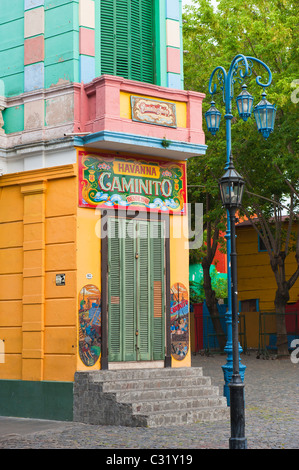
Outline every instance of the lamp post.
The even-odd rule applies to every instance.
[[[253,103],[254,99],[247,90],[247,86],[243,83],[245,78],[251,75],[254,63],[262,65],[268,74],[268,82],[262,84],[260,75],[256,79],[256,83],[263,88],[262,100],[257,104],[253,110],[257,125],[258,131],[267,139],[274,128],[274,124],[276,108],[266,100],[265,88],[271,84],[272,78],[271,72],[267,65],[258,59],[240,54],[239,54],[232,60],[228,73],[221,65],[215,68],[210,77],[209,86],[209,91],[212,96],[211,108],[205,114],[208,129],[214,136],[219,129],[221,114],[215,106],[215,102],[212,98],[217,89],[216,78],[222,92],[225,109],[226,133],[226,164],[225,169],[232,172],[231,176],[236,175],[233,165],[231,154],[231,122],[233,117],[232,112],[232,101],[234,93],[234,86],[236,82],[243,84],[241,93],[236,97],[237,108],[240,116],[245,122],[249,119],[252,113]],[[226,396],[228,406],[230,406],[230,389],[229,385],[233,377],[234,373],[233,358],[239,357],[238,368],[238,373],[242,382],[244,381],[245,367],[240,360],[240,353],[243,350],[238,342],[238,332],[232,326],[232,311],[233,307],[237,311],[237,301],[232,294],[232,285],[234,285],[232,277],[236,275],[236,271],[233,267],[235,262],[235,254],[232,257],[232,249],[235,252],[235,211],[238,206],[230,207],[225,204],[225,199],[223,199],[223,204],[227,209],[227,228],[225,237],[227,241],[227,264],[228,286],[228,309],[226,314],[227,334],[227,340],[225,351],[227,354],[227,363],[222,366],[224,377],[224,395]]]
[[[237,209],[241,207],[244,185],[244,181],[234,168],[231,156],[228,169],[219,182],[220,192],[222,203],[227,210],[229,214],[231,230],[231,251],[230,255],[231,261],[231,287],[232,309],[232,339],[233,361],[233,369],[231,381],[229,382],[230,393],[231,437],[229,441],[229,447],[232,449],[243,449],[247,448],[247,441],[245,437],[245,422],[244,399],[244,385],[240,375],[239,360],[238,327],[237,289],[237,259],[235,233],[235,213]]]

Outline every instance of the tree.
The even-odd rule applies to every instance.
[[[218,276],[219,274],[214,266],[211,267],[210,274],[212,287],[215,293],[215,295],[218,301],[222,299],[227,299],[227,278]],[[205,301],[204,282],[203,276],[199,281],[190,281],[190,299],[192,303],[197,303]]]
[[[216,292],[216,287],[211,276],[211,268],[218,246],[224,247],[224,240],[221,234],[225,229],[224,220],[224,214],[220,202],[218,187],[215,187],[214,173],[211,167],[205,164],[205,161],[201,159],[192,159],[188,164],[188,179],[189,183],[188,194],[188,199],[190,203],[199,202],[203,203],[203,243],[201,247],[190,252],[190,263],[201,263],[203,270],[203,289],[206,302],[218,341],[220,350],[224,350],[226,342],[222,326],[220,321],[218,307],[218,292]],[[198,183],[193,186],[193,182]]]
[[[236,109],[233,110],[234,117],[232,123],[232,152],[236,168],[246,180],[246,192],[243,200],[244,212],[260,235],[266,245],[277,288],[274,304],[277,315],[277,337],[278,355],[283,355],[288,352],[284,313],[290,290],[298,280],[299,273],[298,196],[298,179],[299,171],[297,126],[298,122],[298,110],[293,88],[297,75],[296,67],[298,63],[298,4],[290,0],[220,0],[216,11],[208,0],[194,0],[194,5],[188,9],[184,16],[184,49],[188,51],[185,55],[184,67],[185,73],[185,88],[207,93],[210,74],[216,66],[221,65],[227,70],[233,58],[240,53],[260,59],[270,67],[274,78],[268,92],[268,100],[276,103],[277,111],[274,133],[266,140],[257,134],[256,125],[253,118],[245,122],[238,118]],[[215,138],[207,134],[208,151],[205,156],[197,158],[192,169],[192,175],[197,174],[197,185],[205,185],[205,175],[202,171],[203,165],[210,168],[210,172],[214,174],[214,181],[209,179],[208,187],[217,186],[217,179],[225,164],[225,126],[223,125]],[[258,75],[265,77],[265,72],[255,64],[251,75],[246,82],[249,92],[259,101],[258,97],[262,91],[256,84],[255,79]],[[296,253],[297,269],[287,278],[285,270],[285,261],[292,251]],[[219,86],[215,98],[218,109],[223,112],[222,97]],[[207,99],[204,106],[204,112],[208,109],[209,103]],[[235,84],[235,96],[240,92]],[[197,172],[196,167],[200,162],[201,168]],[[282,211],[287,215],[287,225]]]

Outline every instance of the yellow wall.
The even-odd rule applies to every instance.
[[[188,246],[189,248],[188,239],[188,218],[186,214],[185,216],[174,216],[170,217],[170,287],[179,282],[183,284],[187,289],[189,294],[189,253]],[[182,360],[177,360],[172,357],[172,367],[187,367],[191,366],[191,344],[190,331],[191,327],[190,322],[190,311],[189,313],[189,347],[187,356]],[[190,305],[190,296],[189,298],[189,307]]]
[[[0,379],[59,381],[73,381],[76,370],[100,369],[100,360],[92,367],[86,367],[80,359],[78,352],[78,295],[84,285],[93,284],[101,290],[101,258],[100,215],[96,210],[90,209],[78,208],[78,182],[76,165],[37,170],[2,176],[0,182],[0,339],[5,341],[5,362],[0,364]],[[170,285],[180,282],[189,290],[189,263],[186,233],[188,224],[187,216],[172,216],[170,220]],[[191,344],[189,340],[189,353],[183,361],[172,359],[173,367],[191,366]],[[56,274],[63,274],[67,277],[65,286],[56,286]]]
[[[264,312],[275,311],[274,303],[276,288],[277,290],[275,277],[270,265],[270,260],[268,252],[258,252],[258,237],[256,232],[252,226],[246,226],[237,228],[237,239],[238,299],[239,301],[253,299],[259,299],[259,310]],[[259,335],[259,330],[258,315],[254,312],[244,312],[240,312],[245,315],[246,320],[247,342],[247,347],[258,347]],[[290,253],[286,260],[286,278],[288,279],[295,272],[297,264],[294,253]],[[297,302],[299,295],[299,278],[290,291],[290,298],[289,302]],[[267,321],[271,330],[271,319],[270,316]],[[272,321],[274,330],[274,322]]]
[[[78,270],[77,285],[77,307],[76,309],[78,317],[79,301],[79,291],[86,285],[91,284],[96,286],[101,292],[101,242],[100,211],[89,208],[78,208],[77,228],[78,232],[77,261]],[[87,370],[100,369],[101,365],[100,360],[100,356],[94,366],[89,367],[85,366],[78,354],[77,359],[77,370]],[[93,275],[90,280],[87,275]],[[77,339],[77,344],[79,344],[79,336]]]
[[[74,195],[77,191],[76,165],[44,169],[3,176],[0,182],[0,339],[5,341],[5,362],[0,365],[0,378],[6,379],[72,381],[76,367],[77,332],[76,301],[76,220],[77,204]],[[66,286],[56,286],[56,273],[66,273]]]

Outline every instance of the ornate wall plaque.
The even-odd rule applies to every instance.
[[[176,107],[175,103],[168,102],[151,99],[147,99],[140,97],[135,96],[131,96],[132,121],[134,121],[164,126],[171,127],[177,127],[176,114]]]

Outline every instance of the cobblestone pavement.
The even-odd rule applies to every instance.
[[[227,449],[230,435],[230,419],[211,423],[200,423],[178,427],[142,428],[128,428],[113,426],[99,426],[68,422],[55,422],[20,419],[12,420],[5,428],[6,418],[0,418],[0,449],[178,449]],[[245,378],[245,431],[248,449],[299,449],[299,444],[299,392],[299,364],[293,364],[290,359],[279,360],[256,358],[256,353],[252,352],[248,355],[242,355],[242,363],[246,365]],[[192,359],[192,366],[203,366],[203,374],[212,378],[212,384],[220,386],[220,394],[223,390],[223,375],[221,367],[226,361],[226,355],[207,356],[195,355]]]

